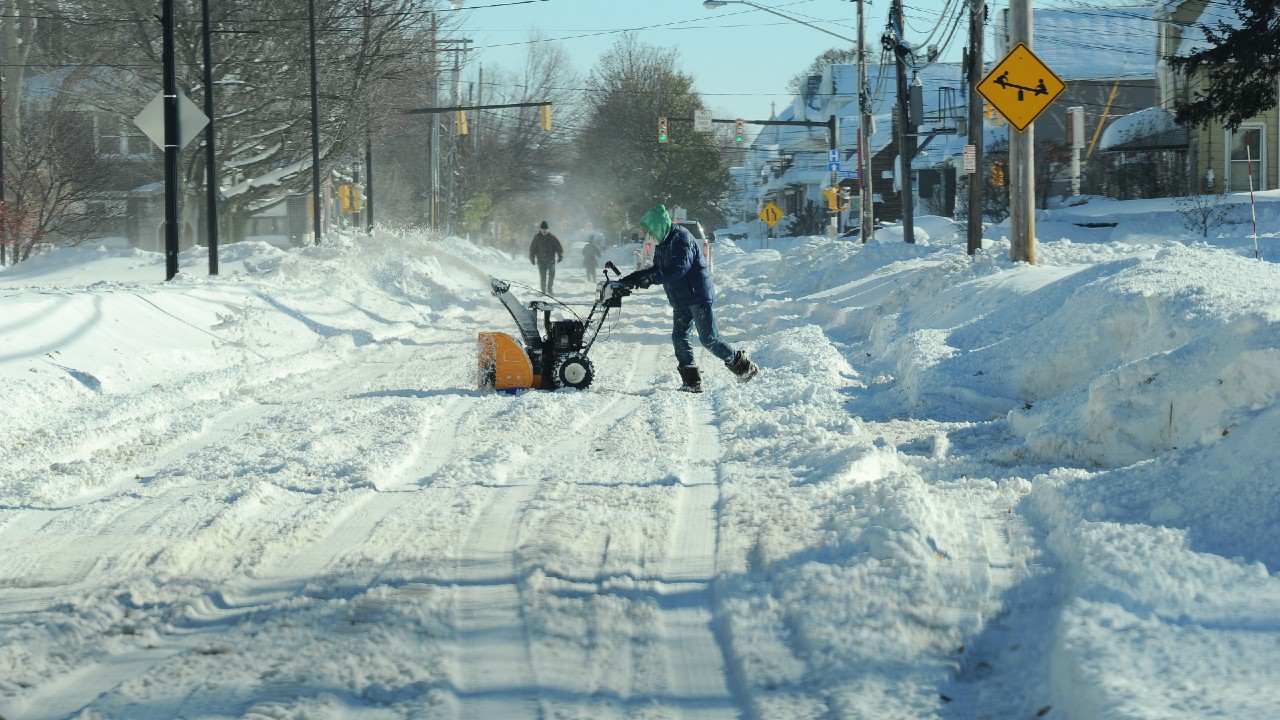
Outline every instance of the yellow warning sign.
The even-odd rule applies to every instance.
[[[772,202],[768,202],[760,212],[759,215],[760,219],[767,223],[772,229],[783,216],[785,214]]]
[[[1010,51],[975,88],[1018,132],[1023,132],[1065,89],[1065,83],[1060,79],[1023,43],[1019,42]]]

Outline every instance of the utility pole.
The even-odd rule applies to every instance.
[[[309,14],[310,73],[310,96],[312,160],[312,183],[313,187],[312,200],[313,228],[313,244],[319,245],[322,237],[319,124],[318,113],[318,80],[316,42],[315,0],[309,0],[308,6]]]
[[[366,134],[365,149],[365,195],[366,197],[365,208],[367,227],[367,233],[372,234],[374,227],[374,204],[375,194],[373,188],[373,158],[371,138]]]
[[[431,150],[430,165],[431,180],[429,218],[432,230],[437,228],[440,193],[440,117],[433,115],[430,137]],[[431,17],[430,34],[431,70],[432,74],[430,92],[431,101],[433,106],[438,104],[439,95],[438,14],[433,12]]]
[[[179,272],[178,186],[179,182],[179,112],[176,79],[176,62],[174,42],[174,0],[164,0],[162,7],[162,57],[164,122],[165,214],[165,236],[166,280],[172,280]]]
[[[860,233],[862,244],[867,243],[874,231],[874,211],[872,181],[871,132],[873,120],[868,108],[869,98],[869,85],[867,74],[864,15],[864,0],[857,0],[858,44],[857,50],[859,87],[858,92],[859,126],[858,135],[858,147],[860,187]]]
[[[202,0],[203,44],[203,73],[205,96],[205,113],[209,119],[206,129],[206,206],[209,275],[218,275],[218,212],[220,193],[216,167],[216,154],[214,144],[214,120],[215,116],[213,94],[211,36],[209,0]]]
[[[913,188],[911,169],[915,144],[910,120],[906,57],[910,52],[903,37],[903,11],[902,0],[893,0],[891,12],[892,18],[892,38],[896,70],[898,120],[896,130],[899,155],[899,167],[898,171],[904,240],[908,243],[915,243],[913,217],[914,213]]]
[[[969,144],[973,146],[974,173],[970,174],[968,192],[967,249],[968,255],[974,255],[981,247],[983,211],[984,167],[984,138],[985,132],[982,109],[983,98],[976,88],[984,76],[983,57],[983,40],[985,11],[985,0],[970,0],[970,30],[969,47],[965,72],[969,89],[968,134]]]
[[[1022,133],[1011,127],[1009,132],[1011,261],[1035,264],[1034,201],[1035,197],[1034,176],[1034,123],[1030,123]],[[1032,49],[1032,13],[1029,0],[1010,0],[1010,42],[1013,46],[1020,42]]]

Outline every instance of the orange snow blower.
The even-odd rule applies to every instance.
[[[571,319],[552,319],[552,311],[564,309],[573,312],[563,302],[536,300],[523,305],[511,292],[509,282],[490,277],[491,290],[513,317],[519,330],[520,340],[501,332],[478,332],[478,383],[479,390],[513,392],[533,388],[548,390],[563,388],[586,389],[594,378],[594,368],[587,356],[611,310],[620,308],[624,297],[631,294],[630,289],[616,279],[609,280],[609,269],[619,278],[622,274],[610,261],[603,272],[604,280],[597,283],[595,300],[585,321],[575,316]],[[542,315],[543,331],[538,328],[538,313]]]

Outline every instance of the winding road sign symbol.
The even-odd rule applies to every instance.
[[[1024,43],[1019,42],[1010,51],[975,88],[1018,132],[1023,132],[1065,89],[1065,83],[1040,61]]]

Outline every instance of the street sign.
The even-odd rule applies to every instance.
[[[183,148],[200,133],[209,122],[209,118],[186,96],[178,92],[179,135],[177,147]],[[161,149],[165,149],[164,114],[164,94],[158,93],[134,120],[136,126]]]
[[[759,215],[760,219],[767,223],[772,229],[783,216],[785,214],[772,202],[768,202],[760,212]]]
[[[700,132],[711,132],[713,127],[712,113],[708,110],[696,110],[694,113],[694,130]]]
[[[975,88],[1018,132],[1023,132],[1065,89],[1065,84],[1023,43],[1019,42],[1012,49]]]
[[[966,174],[972,174],[976,172],[976,146],[971,144],[966,144],[963,149],[963,172]]]
[[[857,170],[851,171],[841,171],[837,172],[837,176],[841,179],[847,179],[858,180],[859,174]]]

